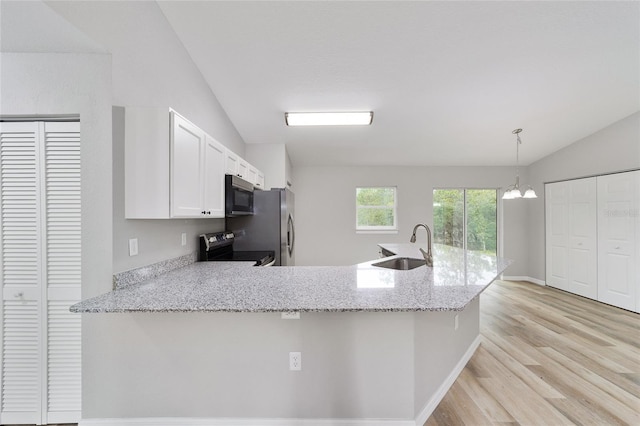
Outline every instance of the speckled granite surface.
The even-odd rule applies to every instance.
[[[153,278],[157,277],[172,270],[184,267],[195,262],[197,258],[197,253],[194,252],[189,254],[150,265],[115,274],[113,277],[113,289],[119,289]]]
[[[324,312],[357,311],[381,312],[390,311],[460,311],[480,294],[512,261],[444,246],[434,246],[434,268],[423,266],[407,271],[398,271],[372,266],[382,259],[351,266],[321,267],[253,267],[251,262],[199,262],[73,305],[70,311],[88,313],[129,312],[276,312],[283,311]],[[417,244],[380,244],[385,248],[402,256],[421,258]]]

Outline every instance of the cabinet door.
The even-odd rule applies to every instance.
[[[623,308],[631,310],[637,310],[637,295],[640,284],[637,239],[640,203],[638,194],[640,183],[640,172],[629,172],[598,177],[598,237],[599,241],[598,262],[598,300]]]
[[[264,182],[265,180],[264,173],[258,170],[257,173],[257,175],[255,185],[257,188],[264,189]]]
[[[251,183],[255,185],[257,181],[257,177],[258,173],[256,168],[250,164],[248,166],[248,176],[247,180]]]
[[[568,222],[568,196],[569,186],[567,182],[560,182],[545,185],[546,244],[546,281],[547,285],[564,290],[568,290],[568,272],[569,268],[568,251],[568,237],[569,233]]]
[[[241,158],[239,158],[237,176],[238,176],[243,179],[249,181],[249,165],[247,161]]]
[[[233,152],[227,149],[226,151],[225,164],[225,174],[234,175],[238,175],[238,170],[239,156]]]
[[[203,170],[204,134],[200,129],[177,114],[172,113],[171,138],[171,209],[172,217],[201,217],[203,213],[203,183],[204,175]]]
[[[224,191],[225,179],[225,161],[226,151],[224,147],[216,141],[210,137],[206,135],[205,152],[205,163],[204,170],[205,174],[204,191],[204,209],[207,217],[221,218],[225,216],[225,195]]]
[[[596,217],[597,205],[597,191],[596,178],[587,178],[569,181],[568,221],[568,243],[567,247],[568,259],[568,291],[592,299],[597,299],[597,221]]]

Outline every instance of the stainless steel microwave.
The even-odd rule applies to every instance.
[[[245,215],[252,215],[254,206],[254,186],[250,182],[233,175],[225,175],[225,216],[230,217]]]

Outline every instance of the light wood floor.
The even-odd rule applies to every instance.
[[[424,426],[483,425],[500,424],[521,425],[640,425],[640,315],[547,287],[521,282],[496,281],[481,296],[480,307],[482,343],[468,364]]]

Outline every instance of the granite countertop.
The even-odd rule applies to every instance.
[[[441,245],[434,245],[434,268],[423,266],[405,272],[373,266],[379,259],[351,266],[329,266],[251,267],[252,263],[238,262],[197,262],[163,274],[157,277],[80,302],[70,308],[71,312],[90,313],[129,312],[283,312],[288,311],[321,312],[362,311],[377,312],[438,311],[461,311],[510,265],[512,261]],[[418,249],[423,245],[408,244],[379,244],[399,257],[423,258]]]

